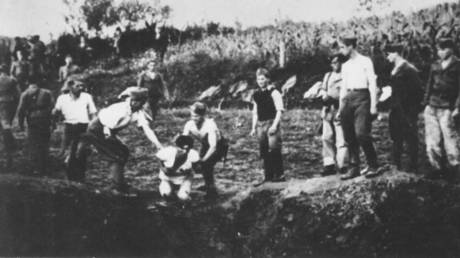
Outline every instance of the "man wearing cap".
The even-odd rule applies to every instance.
[[[67,173],[68,180],[74,180],[79,181],[83,180],[83,175],[78,174],[78,170],[75,169],[75,155],[79,140],[81,135],[86,132],[88,124],[94,117],[97,111],[92,97],[90,94],[83,92],[83,83],[79,81],[70,80],[67,84],[69,88],[69,92],[59,96],[54,107],[53,112],[54,117],[56,118],[58,114],[62,114],[64,118],[64,130],[61,147],[61,154],[65,154]]]
[[[5,169],[7,170],[11,168],[12,162],[12,154],[16,147],[16,142],[12,132],[12,123],[15,115],[18,102],[20,94],[20,90],[16,80],[8,76],[6,70],[6,65],[0,65],[0,130],[2,134],[5,156],[6,154],[6,160]]]
[[[438,49],[437,53],[440,59],[431,65],[430,73],[425,92],[424,101],[426,105],[424,112],[426,145],[427,155],[433,170],[426,176],[431,179],[436,179],[443,175],[450,181],[455,180],[459,172],[459,151],[457,145],[457,133],[455,130],[455,122],[460,116],[459,112],[460,104],[460,61],[454,54],[455,45],[452,39],[443,38],[438,41]],[[446,159],[448,164],[443,164]]]
[[[154,132],[149,126],[149,122],[146,113],[143,108],[144,105],[147,100],[147,89],[142,89],[130,92],[131,96],[125,101],[113,104],[101,110],[97,116],[91,121],[85,134],[83,134],[77,152],[78,167],[83,178],[86,167],[86,158],[88,154],[88,146],[93,145],[110,163],[110,171],[112,176],[113,186],[113,190],[117,193],[128,191],[128,186],[124,179],[124,167],[128,159],[129,153],[128,147],[120,141],[117,137],[118,132],[125,128],[132,123],[136,123],[138,127],[142,128],[146,136],[158,149],[162,148],[161,144],[158,140]]]
[[[378,174],[378,168],[377,157],[371,134],[372,117],[377,115],[377,93],[376,76],[371,58],[362,55],[356,50],[357,44],[357,39],[353,37],[342,38],[339,43],[340,52],[349,59],[343,64],[342,71],[342,85],[340,92],[339,115],[343,130],[344,136],[349,148],[349,171],[341,177],[344,180],[356,177],[360,175],[360,161],[359,154],[360,147],[363,149],[368,165],[361,173],[367,177],[371,177]]]
[[[390,75],[390,84],[392,91],[390,102],[389,127],[390,131],[390,135],[393,142],[392,155],[393,163],[398,170],[402,169],[401,159],[403,148],[403,142],[406,142],[408,148],[409,166],[407,171],[412,172],[417,172],[418,152],[418,128],[417,123],[423,92],[420,79],[418,73],[418,69],[402,57],[402,53],[405,48],[401,45],[387,45],[385,49],[387,56],[387,60],[394,65]]]
[[[44,175],[46,174],[49,145],[52,125],[52,116],[51,112],[53,108],[54,101],[51,92],[48,90],[42,88],[41,89],[37,79],[34,77],[30,79],[30,84],[27,90],[22,93],[19,104],[18,111],[18,120],[21,130],[24,130],[24,121],[27,120],[28,130],[28,149],[29,155],[33,168],[33,174],[39,174]]]

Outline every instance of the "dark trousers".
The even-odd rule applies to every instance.
[[[283,162],[281,149],[282,143],[280,127],[276,129],[278,130],[273,134],[269,134],[268,130],[273,123],[273,119],[265,121],[259,121],[257,124],[257,132],[259,143],[260,154],[263,161],[265,180],[269,181],[283,177]]]
[[[343,106],[340,115],[345,141],[346,141],[349,149],[349,155],[350,159],[349,161],[350,167],[359,167],[360,163],[359,152],[361,147],[363,150],[369,167],[374,168],[378,167],[377,156],[374,148],[371,134],[372,120],[370,112],[370,95],[368,90],[360,90],[356,91],[349,91],[343,101]]]
[[[17,101],[0,101],[0,131],[2,135],[3,142],[6,159],[6,167],[8,168],[11,166],[13,153],[17,147],[16,143],[16,139],[15,139],[11,129],[17,106]]]
[[[209,159],[201,164],[201,171],[205,184],[206,188],[211,188],[215,187],[214,168],[216,164],[219,160],[217,153],[214,153]],[[200,156],[201,158],[205,156],[209,148],[209,145],[207,141],[202,141],[202,146],[200,150]]]
[[[110,137],[106,138],[103,132],[103,126],[97,118],[91,121],[86,132],[81,137],[80,143],[78,144],[76,161],[79,172],[84,178],[86,167],[87,158],[90,152],[90,146],[94,146],[101,155],[111,163],[110,168],[112,180],[116,187],[121,187],[125,185],[124,176],[124,168],[129,156],[129,151],[126,145],[125,145],[114,135]]]
[[[159,109],[159,106],[160,98],[152,97],[150,97],[148,101],[151,111],[152,119],[155,119]]]
[[[84,180],[84,171],[81,171],[81,169],[78,169],[78,163],[76,159],[76,153],[77,149],[80,139],[81,135],[85,133],[89,124],[77,123],[79,124],[70,124],[66,123],[64,126],[64,132],[62,142],[62,150],[66,152],[66,156],[67,164],[66,170],[67,176],[69,180],[80,181]]]
[[[49,122],[45,121],[28,121],[28,152],[33,170],[43,175],[47,173],[48,158],[50,135],[51,135],[50,126]]]
[[[392,152],[392,156],[394,164],[399,168],[401,168],[401,159],[404,141],[407,144],[409,160],[409,169],[413,171],[417,169],[418,155],[418,131],[417,122],[418,112],[415,110],[404,110],[400,107],[390,109],[389,122],[390,135],[393,142]]]

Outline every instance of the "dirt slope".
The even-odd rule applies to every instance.
[[[343,183],[335,176],[305,180],[292,180],[285,183],[270,184],[257,188],[252,187],[224,190],[217,201],[205,201],[201,193],[193,192],[195,201],[186,207],[176,203],[166,207],[158,205],[159,195],[154,191],[142,191],[137,198],[124,198],[93,188],[51,179],[41,180],[33,178],[5,175],[0,177],[0,255],[135,255],[155,257],[262,257],[349,256],[420,256],[453,257],[460,253],[460,223],[459,188],[439,182],[429,182],[401,172],[387,172],[384,176],[370,180],[359,178]],[[157,203],[157,208],[148,210],[146,206]]]

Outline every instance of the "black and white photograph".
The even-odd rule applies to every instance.
[[[0,257],[153,257],[163,258],[394,257],[460,257],[460,1],[453,0],[17,0],[0,0]]]

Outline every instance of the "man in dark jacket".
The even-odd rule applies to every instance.
[[[15,115],[20,93],[18,85],[15,79],[12,78],[7,75],[7,70],[5,65],[0,65],[0,130],[2,134],[4,150],[6,157],[5,171],[10,170],[12,163],[12,154],[16,147],[16,143],[11,129],[13,120]]]
[[[409,166],[408,171],[413,172],[417,172],[418,152],[418,132],[417,121],[419,109],[423,95],[423,91],[421,81],[419,77],[417,69],[400,55],[405,48],[401,45],[388,45],[385,50],[387,56],[387,60],[394,65],[390,75],[390,84],[392,91],[389,120],[390,135],[393,142],[392,156],[394,164],[398,170],[402,170],[401,161],[404,140],[408,146]]]
[[[29,88],[21,94],[18,110],[18,120],[21,130],[24,130],[24,121],[27,120],[28,130],[28,147],[29,155],[33,168],[33,174],[38,174],[45,175],[46,173],[49,145],[52,123],[52,117],[51,112],[54,105],[54,101],[50,91],[39,87],[38,82],[35,78],[31,78]]]
[[[427,105],[424,112],[426,144],[427,153],[430,163],[434,170],[427,174],[428,178],[435,179],[443,175],[452,182],[458,176],[460,160],[459,159],[459,151],[457,145],[457,134],[454,121],[459,117],[460,99],[460,61],[454,54],[455,45],[452,39],[440,39],[438,43],[438,56],[441,58],[431,66],[430,74],[425,93],[424,102]],[[448,164],[444,164],[446,159]]]

